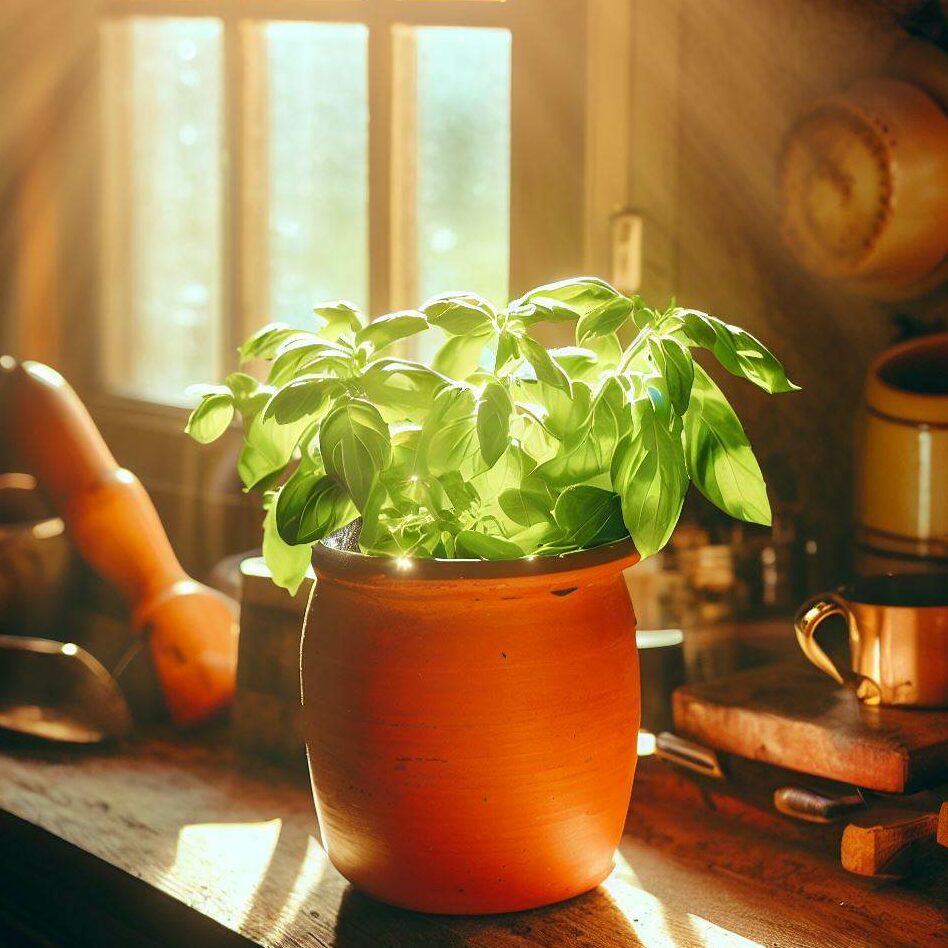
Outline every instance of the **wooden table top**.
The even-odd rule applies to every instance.
[[[596,891],[550,908],[503,916],[470,918],[421,915],[381,905],[353,890],[331,866],[319,843],[308,784],[297,777],[254,761],[241,760],[226,749],[226,737],[212,735],[186,742],[157,738],[95,753],[0,745],[0,930],[19,933],[1,944],[146,945],[372,946],[510,946],[707,946],[711,945],[850,946],[948,945],[948,892],[945,869],[907,883],[879,885],[844,873],[835,854],[806,837],[807,829],[775,815],[736,819],[653,757],[641,760],[627,828],[612,876]]]

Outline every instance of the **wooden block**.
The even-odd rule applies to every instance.
[[[841,843],[841,862],[844,869],[859,875],[875,878],[902,878],[912,872],[914,858],[935,836],[939,820],[937,813],[884,807],[846,826]]]
[[[685,686],[674,692],[675,731],[709,747],[794,770],[884,792],[905,793],[923,789],[944,781],[948,775],[948,712],[871,707],[859,703],[852,693],[804,664],[782,664],[737,673],[712,682]]]
[[[250,558],[241,563],[242,585],[241,618],[236,691],[232,721],[232,731],[235,744],[242,749],[294,767],[305,766],[305,756],[300,695],[300,640],[306,607],[314,579],[311,574],[294,597],[274,585],[261,558]]]

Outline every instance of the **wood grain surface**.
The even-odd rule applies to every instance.
[[[875,707],[860,704],[851,693],[818,672],[798,662],[739,672],[712,682],[685,686],[674,693],[675,726],[678,732],[708,746],[753,759],[879,791],[897,793],[923,789],[948,778],[948,712]]]
[[[387,907],[355,892],[328,863],[318,840],[309,788],[274,768],[232,756],[219,735],[212,744],[154,740],[92,755],[5,745],[0,755],[0,925],[43,933],[46,942],[25,940],[22,944],[134,945],[387,946],[582,946],[641,945],[894,946],[946,944],[948,892],[944,867],[906,883],[882,887],[845,873],[821,836],[771,813],[735,810],[650,757],[641,762],[627,828],[614,872],[598,890],[551,908],[511,915],[475,918],[420,915]]]

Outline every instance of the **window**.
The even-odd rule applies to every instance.
[[[233,368],[238,341],[270,319],[306,325],[316,301],[348,297],[372,314],[414,306],[437,291],[466,288],[502,303],[537,272],[540,280],[581,267],[582,111],[582,1],[561,0],[555,13],[544,0],[201,0],[113,0],[103,27],[103,147],[102,361],[98,374],[108,392],[154,402],[181,403],[188,385],[218,377]],[[548,148],[537,135],[555,136]]]
[[[345,297],[364,308],[369,307],[368,231],[368,30],[363,24],[270,23],[262,28],[266,91],[258,119],[265,138],[260,144],[265,164],[262,185],[267,196],[261,228],[267,243],[267,315],[275,320],[304,325],[316,301]]]

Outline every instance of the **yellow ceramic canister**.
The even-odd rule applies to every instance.
[[[871,365],[867,378],[857,466],[857,568],[862,572],[883,569],[897,570],[944,570],[948,564],[948,331],[907,341],[883,352]]]

